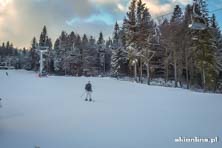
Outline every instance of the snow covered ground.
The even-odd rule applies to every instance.
[[[56,76],[51,76],[47,78],[38,78],[36,73],[19,70],[20,71],[13,70],[9,71],[9,76],[6,75],[4,70],[0,70],[0,98],[2,98],[0,112],[0,148],[33,148],[38,145],[41,148],[222,148],[220,138],[218,143],[174,143],[175,138],[184,137],[190,137],[213,138],[217,136],[222,139],[222,95],[218,94],[209,94],[199,93],[181,89],[158,87],[160,86],[150,86],[123,81],[119,81],[111,78],[60,77]],[[85,83],[89,80],[92,82],[94,91],[93,97],[96,101],[94,103],[84,102],[84,98],[81,98]]]

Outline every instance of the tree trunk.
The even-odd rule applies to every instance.
[[[142,58],[140,58],[140,83],[144,82],[143,81],[143,67]]]
[[[190,87],[189,80],[189,73],[188,60],[187,50],[185,48],[185,58],[186,72],[186,77],[187,89],[191,88]]]
[[[203,85],[203,89],[205,93],[206,90],[206,78],[205,71],[203,63],[202,64],[202,71]]]
[[[166,64],[165,62],[166,66],[165,64],[166,71],[165,78],[165,83],[167,83],[169,79],[169,65],[168,58]]]
[[[175,87],[179,87],[177,85],[177,64],[176,55],[176,51],[174,51],[174,77],[175,83]]]
[[[135,62],[134,64],[134,79],[136,83],[137,81],[137,66]]]
[[[166,61],[164,61],[165,69],[165,82],[166,84],[169,79],[169,59],[168,55],[169,57],[168,52],[168,50],[167,47],[165,53]]]
[[[147,68],[147,84],[150,85],[150,73],[149,68],[150,70],[149,63],[148,61],[146,66]]]

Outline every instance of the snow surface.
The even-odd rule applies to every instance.
[[[175,143],[174,139],[181,136],[186,137],[206,137],[213,138],[216,136],[222,137],[222,95],[218,94],[213,94],[201,93],[175,88],[170,88],[155,86],[150,86],[108,78],[65,77],[51,76],[47,78],[39,78],[36,73],[32,72],[11,70],[7,78],[4,70],[0,70],[0,95],[2,107],[0,109],[0,148],[33,148],[38,145],[41,148],[222,148],[222,141],[213,144],[207,143]],[[94,103],[84,102],[81,96],[84,91],[84,85],[89,80],[93,83],[93,97],[96,101]]]

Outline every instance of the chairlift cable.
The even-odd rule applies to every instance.
[[[216,9],[208,12],[210,13],[217,12],[217,11],[221,11],[222,9],[222,8],[217,8],[219,9]]]
[[[154,17],[153,19],[163,18],[165,16],[169,16],[167,15],[173,14],[173,12],[169,12],[164,14],[163,14],[159,16]],[[222,11],[222,7],[220,8],[219,8],[209,11],[209,13],[217,12],[218,11]]]

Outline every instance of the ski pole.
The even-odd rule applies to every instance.
[[[86,92],[85,92],[81,95],[81,99],[83,97]]]

